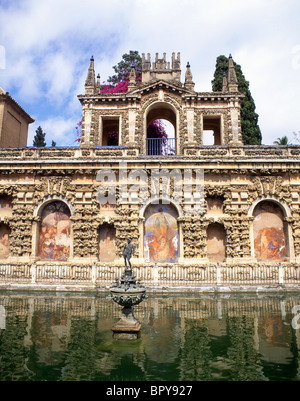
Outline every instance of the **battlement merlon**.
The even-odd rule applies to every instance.
[[[142,83],[145,83],[159,80],[161,79],[165,81],[174,81],[180,83],[181,81],[180,56],[179,51],[176,58],[173,51],[172,56],[171,63],[166,61],[166,53],[163,53],[163,57],[159,58],[158,52],[157,54],[156,52],[155,61],[151,63],[150,53],[147,53],[147,60],[145,57],[145,53],[142,53]]]

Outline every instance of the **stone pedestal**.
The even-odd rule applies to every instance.
[[[123,308],[122,313],[121,319],[112,327],[113,334],[113,338],[116,339],[134,340],[140,337],[140,335],[141,323],[134,317],[133,313],[133,309],[134,308],[131,307],[127,308]]]

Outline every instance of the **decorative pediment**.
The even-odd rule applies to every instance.
[[[131,95],[136,94],[134,95],[140,94],[142,95],[148,92],[162,89],[177,93],[181,95],[184,94],[190,94],[194,92],[188,90],[184,88],[182,84],[175,83],[171,83],[170,81],[159,80],[159,81],[152,82],[145,84],[137,89],[133,91],[128,93],[128,95]]]

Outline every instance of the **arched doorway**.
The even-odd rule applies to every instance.
[[[149,204],[144,213],[144,257],[146,261],[157,263],[164,263],[162,262],[170,263],[177,262],[179,257],[179,232],[177,218],[178,220],[178,213],[175,207],[171,204],[164,204],[160,202],[159,204]]]
[[[254,219],[253,224],[253,230],[254,250],[255,258],[259,261],[285,261],[289,260],[289,251],[288,236],[287,232],[288,228],[287,224],[284,220],[284,213],[282,208],[275,202],[268,200],[264,200],[256,205],[253,211],[253,215]]]
[[[218,263],[226,261],[226,233],[225,229],[222,224],[216,223],[211,223],[207,228],[207,256],[210,262]]]
[[[69,207],[63,201],[52,201],[44,206],[41,212],[40,230],[39,241],[38,254],[41,260],[64,261],[68,259],[70,255],[70,251],[72,242],[71,237],[71,224],[70,217],[71,215]]]
[[[166,156],[174,155],[177,153],[176,132],[176,114],[173,108],[168,103],[158,102],[151,106],[146,115],[146,143],[147,155]]]

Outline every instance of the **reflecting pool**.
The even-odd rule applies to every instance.
[[[148,299],[134,309],[136,318],[142,323],[141,337],[136,341],[113,340],[111,328],[121,315],[121,308],[109,299],[107,294],[48,294],[7,292],[1,291],[0,296],[0,381],[197,381],[264,381],[273,380],[298,381],[300,377],[299,355],[300,349],[300,295],[294,294],[277,295],[255,294],[206,295],[202,294],[148,294]]]

